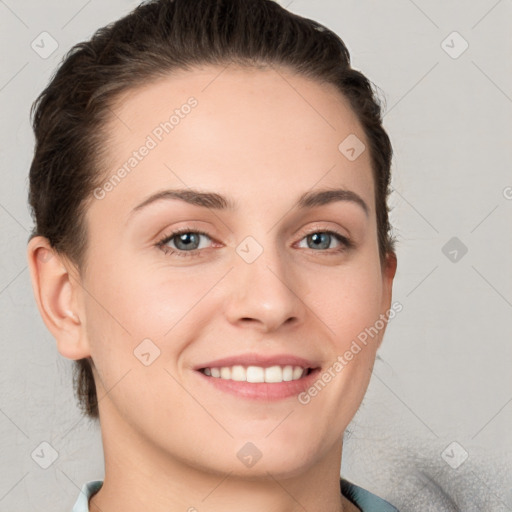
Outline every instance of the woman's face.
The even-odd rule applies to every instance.
[[[353,342],[390,310],[394,265],[380,269],[372,172],[367,140],[348,104],[332,86],[318,84],[285,71],[209,67],[180,73],[124,95],[117,104],[107,128],[105,170],[106,181],[95,192],[87,211],[88,249],[80,294],[82,323],[94,366],[104,436],[132,441],[129,450],[151,450],[168,459],[222,473],[292,475],[332,455],[364,395],[384,328],[355,350]],[[303,366],[317,368],[313,376],[282,383],[247,383],[205,375],[198,368],[253,366],[250,379],[293,377],[288,369],[260,370],[268,366]],[[297,202],[306,195],[342,188],[351,194],[324,201]],[[194,203],[192,191],[215,194],[215,198]],[[170,190],[188,191],[190,202],[171,196]],[[330,370],[331,379],[316,391],[308,392]],[[189,233],[169,238],[174,231],[182,229]],[[302,358],[303,365],[286,358]],[[222,207],[222,195],[231,206]],[[225,369],[221,376],[232,377]]]

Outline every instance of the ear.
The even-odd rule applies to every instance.
[[[390,315],[385,314],[391,309],[393,279],[396,273],[397,265],[397,258],[395,252],[391,252],[386,255],[386,260],[382,272],[382,291],[381,312],[386,318]],[[377,348],[379,348],[382,342],[387,325],[387,321],[386,324],[380,333]]]
[[[74,360],[89,357],[90,352],[85,330],[85,317],[82,298],[83,291],[77,269],[69,261],[52,249],[47,238],[40,236],[35,236],[28,242],[27,254],[33,291],[40,314],[46,326],[56,340],[59,353],[65,357]]]

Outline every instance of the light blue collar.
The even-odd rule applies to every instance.
[[[399,512],[396,508],[386,501],[364,489],[340,477],[340,492],[363,512]],[[71,512],[89,512],[89,499],[103,486],[103,480],[93,480],[83,484],[80,494]]]

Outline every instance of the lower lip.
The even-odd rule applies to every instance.
[[[278,383],[252,383],[244,381],[237,381],[208,376],[198,370],[194,371],[204,380],[220,390],[242,398],[255,400],[270,401],[280,400],[294,396],[306,391],[313,383],[316,379],[321,370],[318,368],[309,373],[308,375],[297,380],[289,381],[285,381]]]

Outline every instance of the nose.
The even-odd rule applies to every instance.
[[[269,332],[277,330],[283,324],[298,325],[303,321],[307,308],[303,300],[304,289],[300,279],[293,272],[293,266],[286,262],[283,255],[278,247],[271,247],[267,245],[263,251],[255,260],[250,263],[235,253],[235,268],[231,275],[230,284],[228,292],[229,296],[225,309],[225,313],[230,323],[240,325],[251,325],[263,332]]]

